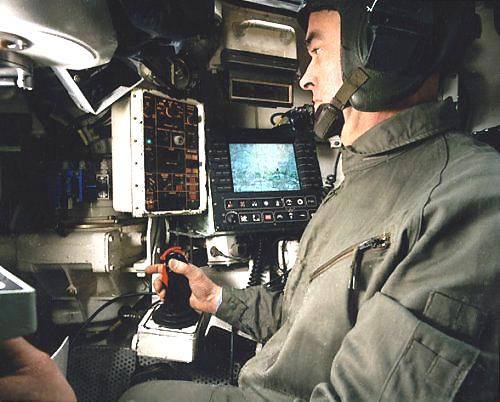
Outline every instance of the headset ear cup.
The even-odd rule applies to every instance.
[[[432,3],[412,0],[389,1],[376,6],[372,12],[364,12],[363,30],[359,38],[360,51],[363,55],[362,59],[365,67],[378,72],[407,72],[415,69],[416,64],[429,64],[429,41],[432,35],[433,15]]]

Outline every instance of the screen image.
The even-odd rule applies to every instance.
[[[229,149],[233,182],[234,192],[253,192],[276,191],[293,191],[300,190],[300,185],[293,144],[242,144],[234,143],[229,145]]]

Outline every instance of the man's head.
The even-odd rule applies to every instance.
[[[301,81],[302,88],[312,91],[316,109],[320,103],[331,102],[341,107],[352,106],[358,111],[375,112],[393,109],[410,98],[432,77],[455,70],[464,50],[477,33],[473,2],[464,1],[384,0],[304,0],[298,20],[307,32],[306,40],[311,62]],[[357,70],[367,77],[361,80],[352,80]]]
[[[324,11],[312,12],[309,17],[308,30],[306,36],[306,44],[308,52],[311,58],[309,65],[300,82],[301,87],[312,92],[313,103],[316,109],[321,104],[330,102],[342,85],[341,50],[341,20],[340,15],[337,11],[331,10],[322,10]]]

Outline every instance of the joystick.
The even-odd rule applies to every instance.
[[[173,247],[166,250],[160,258],[163,263],[161,278],[163,284],[167,289],[167,298],[154,312],[152,316],[155,323],[168,328],[181,329],[195,324],[199,320],[199,315],[190,307],[189,302],[191,291],[187,278],[183,275],[175,273],[169,268],[168,264],[171,259],[175,259],[184,263],[188,263],[183,250],[179,247]]]

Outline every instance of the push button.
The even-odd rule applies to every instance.
[[[257,223],[263,222],[262,221],[261,213],[253,213],[251,214],[252,216],[252,222]]]
[[[308,215],[307,211],[296,211],[295,215],[297,220],[306,220],[308,219]]]
[[[263,218],[264,222],[273,222],[274,220],[274,218],[272,212],[264,212],[263,214]]]
[[[308,207],[313,207],[317,206],[317,204],[316,197],[312,196],[308,196],[307,198],[306,196],[306,203]]]
[[[275,213],[275,218],[277,222],[285,221],[286,219],[285,213],[280,212],[276,212],[278,213]]]
[[[244,224],[251,223],[251,218],[250,214],[239,213],[239,219],[240,223]]]

